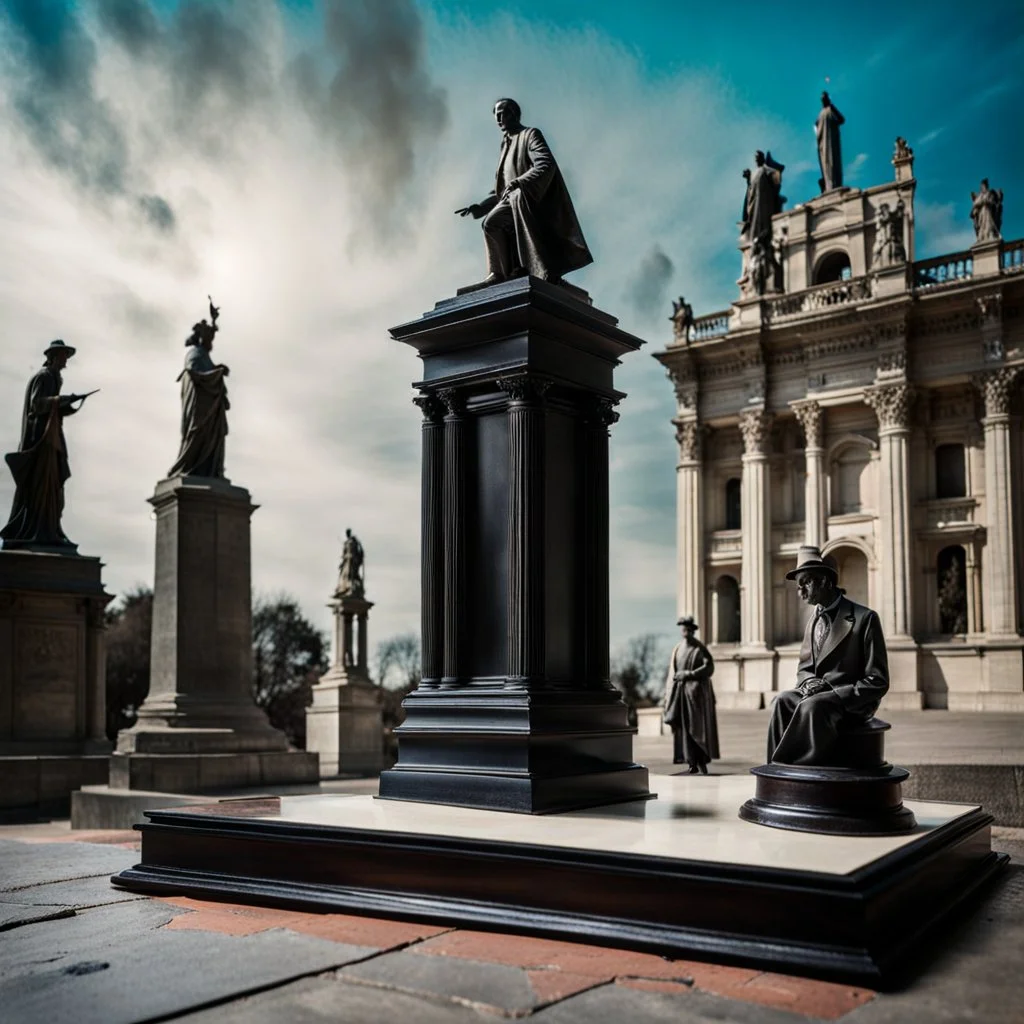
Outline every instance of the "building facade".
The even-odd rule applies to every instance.
[[[678,611],[699,618],[716,661],[715,689],[722,706],[760,708],[793,683],[806,614],[784,577],[802,543],[816,544],[835,562],[849,596],[879,611],[890,653],[891,688],[884,707],[1024,711],[1024,434],[1021,423],[1024,371],[1024,240],[1004,241],[990,223],[970,250],[919,261],[915,260],[913,153],[901,138],[897,143],[892,181],[865,189],[839,187],[771,217],[771,248],[741,235],[741,296],[729,309],[695,318],[682,299],[676,309],[674,338],[657,357],[667,368],[677,396]]]

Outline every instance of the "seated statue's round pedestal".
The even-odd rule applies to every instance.
[[[910,776],[908,771],[884,762],[884,732],[891,727],[877,718],[842,733],[833,754],[833,766],[812,766],[771,763],[750,769],[757,779],[755,796],[742,805],[738,815],[746,821],[778,828],[838,835],[881,835],[910,832],[917,826],[913,813],[902,805],[901,784]]]

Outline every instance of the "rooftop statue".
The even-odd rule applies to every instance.
[[[482,219],[489,274],[482,284],[488,285],[526,274],[557,283],[565,273],[590,264],[593,259],[582,233],[572,202],[557,164],[540,130],[522,125],[520,107],[515,100],[504,98],[497,101],[493,109],[495,120],[503,136],[494,189],[483,201],[455,210],[456,214]]]
[[[782,174],[785,168],[771,157],[771,153],[758,150],[754,154],[755,167],[753,171],[745,170],[743,174],[746,184],[741,233],[752,242],[761,241],[763,245],[770,245],[772,233],[772,217],[782,210],[784,199],[781,195]]]
[[[339,567],[339,576],[336,592],[337,596],[362,597],[364,593],[364,550],[357,537],[352,533],[351,529],[346,529],[346,538],[343,545],[341,561]]]
[[[882,268],[905,262],[907,257],[903,239],[903,225],[905,209],[904,201],[900,199],[893,208],[886,202],[880,202],[876,218],[876,236],[872,256],[873,267]]]
[[[176,379],[181,381],[181,445],[176,462],[168,472],[168,476],[191,476],[224,478],[225,439],[228,432],[227,411],[230,407],[225,380],[229,373],[228,366],[214,363],[210,354],[218,327],[219,308],[210,299],[210,323],[205,318],[194,325],[192,333],[186,340],[185,367]]]
[[[71,475],[62,420],[82,409],[85,398],[94,393],[61,395],[62,372],[76,348],[54,339],[44,351],[45,364],[29,381],[24,398],[21,437],[17,452],[7,454],[6,459],[15,481],[15,493],[9,521],[0,533],[5,548],[57,547],[74,550],[75,546],[63,533],[61,522],[64,505],[64,485]]]
[[[979,192],[971,194],[972,202],[971,215],[976,235],[976,242],[996,241],[1001,238],[1001,231],[1003,200],[1003,191],[999,189],[991,189],[987,178],[982,180]]]
[[[822,108],[816,120],[815,129],[821,177],[818,182],[822,193],[841,187],[843,182],[840,134],[840,127],[846,120],[832,103],[827,91],[821,93]]]
[[[800,598],[817,610],[808,623],[798,661],[796,688],[779,693],[773,705],[769,727],[767,761],[797,765],[827,765],[840,730],[869,722],[889,687],[887,651],[877,613],[848,599],[838,585],[838,572],[823,560],[817,547],[805,546],[800,548],[797,568],[787,573],[785,578],[795,581]]]

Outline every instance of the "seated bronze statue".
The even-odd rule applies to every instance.
[[[795,581],[800,598],[817,610],[807,625],[799,659],[796,688],[779,693],[772,707],[766,760],[780,764],[829,766],[841,734],[869,723],[890,685],[886,649],[879,618],[875,612],[850,600],[838,585],[838,571],[823,561],[819,548],[806,546],[800,549],[797,568],[787,573],[786,578]]]

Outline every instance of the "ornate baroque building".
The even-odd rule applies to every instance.
[[[849,596],[878,610],[888,640],[892,681],[885,707],[1024,710],[1024,438],[1021,421],[1024,368],[1024,240],[1004,242],[990,220],[971,250],[915,262],[913,153],[897,139],[894,181],[864,189],[839,187],[771,217],[771,246],[751,243],[744,223],[742,296],[729,309],[696,318],[681,299],[676,311],[674,339],[658,354],[676,388],[678,457],[678,611],[699,618],[716,660],[715,689],[725,707],[765,707],[774,691],[792,686],[805,619],[793,587],[783,581],[801,543],[818,544],[836,563]]]

